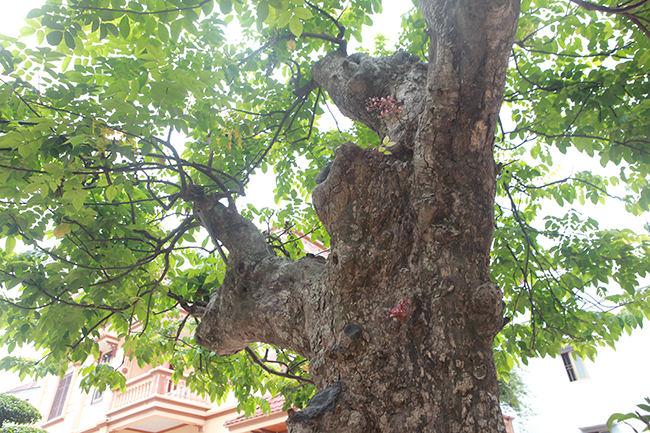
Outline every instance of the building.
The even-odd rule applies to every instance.
[[[43,420],[35,425],[51,433],[197,433],[201,432],[218,433],[287,433],[285,422],[288,414],[282,410],[283,397],[270,398],[271,414],[264,414],[258,409],[257,413],[248,418],[236,411],[236,403],[233,399],[220,407],[190,391],[182,380],[175,385],[171,378],[174,371],[167,365],[140,368],[135,360],[129,361],[121,346],[122,341],[106,333],[99,339],[102,361],[118,369],[127,377],[126,391],[84,392],[79,387],[81,365],[71,365],[63,378],[48,376],[38,385],[32,383],[7,392],[17,396],[27,391],[31,392],[30,401],[43,415]],[[504,416],[508,433],[513,433],[512,417]]]
[[[122,348],[122,341],[109,334],[103,334],[99,341],[102,356],[101,361],[119,369],[127,378],[125,393],[108,390],[102,393],[95,390],[88,393],[82,391],[79,386],[81,365],[71,365],[64,377],[50,376],[43,379],[39,385],[32,383],[7,392],[18,397],[29,397],[29,401],[42,413],[44,419],[36,425],[52,433],[195,433],[199,432],[222,433],[286,433],[285,421],[287,414],[281,410],[284,402],[281,397],[270,400],[272,413],[268,416],[260,411],[248,419],[237,413],[235,401],[220,407],[191,392],[182,381],[175,385],[171,379],[173,371],[168,365],[140,368],[135,360],[129,361]]]
[[[647,327],[633,331],[632,336],[624,335],[616,345],[616,350],[606,346],[600,349],[594,361],[580,359],[568,346],[559,357],[554,358],[530,359],[528,365],[522,372],[522,378],[528,388],[528,402],[534,414],[527,417],[523,416],[517,419],[515,431],[519,433],[536,433],[549,432],[572,433],[598,433],[607,432],[607,420],[613,413],[629,413],[639,409],[635,406],[644,402],[644,398],[650,396],[650,371],[648,366],[650,357],[650,329]],[[632,428],[624,423],[613,426],[611,433],[633,433]],[[639,432],[644,428],[638,424],[632,424]]]
[[[14,388],[9,391],[2,393],[4,394],[8,394],[28,402],[33,405],[35,405],[35,401],[40,394],[40,386],[35,382],[28,382],[18,387]]]
[[[122,347],[123,341],[105,331],[98,341],[101,356],[99,361],[118,369],[127,379],[125,392],[107,390],[101,393],[96,390],[86,393],[79,387],[81,365],[70,365],[64,377],[50,376],[43,379],[39,385],[33,383],[7,392],[20,397],[19,393],[30,392],[29,400],[44,417],[36,426],[52,433],[196,433],[200,432],[219,433],[287,433],[286,423],[287,413],[282,410],[284,397],[269,398],[271,414],[263,414],[260,409],[252,416],[246,417],[236,411],[236,400],[231,400],[220,406],[194,393],[180,380],[176,385],[172,380],[173,371],[169,365],[139,367],[136,360],[129,360]],[[311,254],[322,254],[326,256],[327,252],[320,243],[308,241],[308,237],[298,233],[296,238],[302,242],[304,251]],[[514,433],[512,423],[513,417],[505,415],[507,433]],[[272,231],[277,238],[287,243],[287,235],[280,231]]]

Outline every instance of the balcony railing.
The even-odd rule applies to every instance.
[[[167,396],[179,400],[190,402],[210,404],[209,400],[193,393],[186,385],[185,380],[180,380],[176,385],[171,378],[173,371],[162,367],[158,367],[136,378],[129,380],[126,385],[126,389],[124,393],[116,392],[111,409],[117,409],[152,396],[158,395]]]

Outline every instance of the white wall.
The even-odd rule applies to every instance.
[[[612,413],[628,413],[638,409],[636,405],[644,402],[644,397],[650,397],[650,324],[646,323],[645,329],[636,330],[630,337],[626,335],[619,340],[615,351],[610,348],[601,348],[594,362],[585,359],[585,365],[590,378],[570,383],[561,357],[530,360],[528,367],[523,368],[522,377],[529,390],[528,400],[534,415],[518,419],[519,428],[516,433],[543,433],[554,432],[581,433],[580,428],[604,424]],[[627,425],[620,425],[617,430],[622,433],[633,432]]]

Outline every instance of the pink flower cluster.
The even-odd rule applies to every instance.
[[[369,112],[380,112],[377,115],[378,118],[390,117],[394,117],[399,118],[402,113],[403,107],[397,104],[400,103],[391,96],[389,94],[388,96],[379,98],[375,97],[369,98],[366,102],[366,110]]]
[[[411,318],[412,312],[410,308],[411,300],[400,300],[397,306],[389,310],[389,318],[397,320],[405,324],[407,320]]]

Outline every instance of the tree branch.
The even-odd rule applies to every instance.
[[[612,14],[622,14],[631,11],[640,7],[646,4],[650,3],[650,0],[642,0],[628,6],[622,7],[618,7],[614,8],[606,6],[599,5],[583,0],[568,0],[571,2],[578,5],[586,10],[595,11]]]
[[[151,15],[162,14],[172,12],[177,12],[199,8],[208,3],[215,0],[202,0],[198,5],[164,10],[154,11],[144,11],[140,12],[131,10],[123,9],[104,8],[87,6],[69,5],[71,9],[85,10],[106,11],[111,12],[124,13],[138,15]]]
[[[302,376],[293,375],[285,372],[278,371],[267,366],[248,345],[245,349],[246,352],[256,364],[257,364],[265,371],[271,374],[290,379],[296,380],[296,381],[309,383],[313,385],[314,382]]]
[[[583,0],[568,0],[573,3],[576,4],[586,10],[599,12],[603,13],[623,16],[627,18],[643,32],[646,36],[650,38],[650,29],[640,21],[642,20],[650,22],[649,20],[630,12],[635,10],[646,4],[650,3],[650,0],[641,0],[636,3],[623,7],[618,7],[614,8],[596,4]]]

